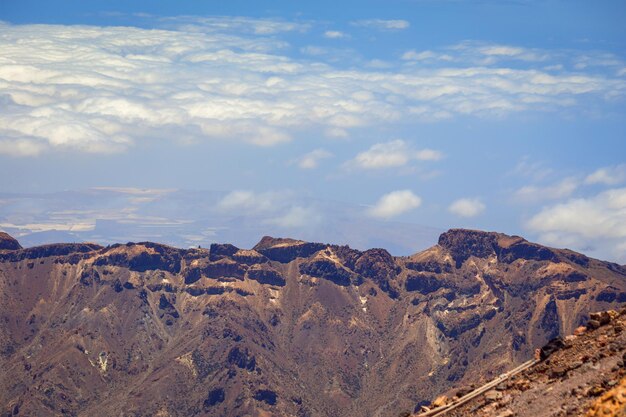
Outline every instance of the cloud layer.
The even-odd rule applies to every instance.
[[[0,106],[0,152],[13,156],[33,156],[53,149],[103,153],[122,151],[145,140],[163,139],[190,142],[206,140],[239,140],[259,146],[272,146],[305,136],[313,130],[328,136],[348,136],[354,128],[389,125],[397,122],[434,121],[461,115],[485,117],[527,111],[556,111],[596,101],[614,100],[625,95],[626,81],[618,74],[597,70],[600,61],[609,69],[621,62],[609,56],[598,62],[578,54],[555,54],[512,46],[464,43],[439,51],[411,51],[395,62],[381,62],[386,69],[370,69],[355,56],[349,69],[340,69],[322,56],[298,57],[282,36],[306,33],[314,23],[297,23],[267,19],[178,17],[158,20],[161,29],[81,26],[19,25],[0,23]],[[400,20],[371,20],[354,22],[355,26],[385,30],[406,29],[410,23]],[[325,37],[338,38],[338,31],[327,31]],[[577,62],[574,66],[561,65],[565,62]]]

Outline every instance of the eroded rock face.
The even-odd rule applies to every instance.
[[[252,268],[247,271],[247,278],[257,281],[262,284],[277,286],[285,286],[286,282],[285,278],[277,271],[273,269],[267,268],[262,268]]]
[[[341,286],[347,286],[351,284],[351,279],[353,278],[353,274],[349,271],[330,260],[326,259],[316,259],[309,262],[302,263],[300,266],[300,273],[305,274],[310,276],[327,280]]]
[[[439,239],[438,244],[449,251],[456,263],[456,267],[460,268],[464,261],[472,256],[481,258],[485,258],[496,253],[494,248],[497,246],[498,235],[496,233],[459,229],[454,229],[442,234]]]
[[[442,287],[444,283],[435,276],[426,274],[422,275],[411,275],[407,277],[405,285],[406,291],[410,292],[415,291],[419,292],[423,294],[428,294],[438,290]]]
[[[517,236],[507,236],[499,233],[478,231],[461,229],[453,229],[439,236],[439,245],[449,251],[456,263],[457,269],[470,257],[486,258],[490,256],[496,255],[500,261],[507,263],[511,263],[518,259],[541,261],[550,261],[557,262],[559,259],[558,255],[551,249],[540,245],[529,242]],[[578,258],[572,257],[574,259],[584,263],[582,256]],[[567,254],[568,257],[572,258],[571,254]]]
[[[617,266],[562,250],[541,247],[519,238],[495,233],[455,230],[441,236],[440,244],[409,257],[394,257],[383,249],[359,251],[348,247],[265,237],[252,251],[218,243],[208,249],[178,249],[152,243],[115,245],[104,248],[93,244],[57,245],[0,252],[0,404],[19,404],[19,415],[54,415],[62,413],[80,415],[281,415],[333,417],[379,414],[388,417],[433,400],[442,391],[486,375],[502,373],[502,364],[517,365],[532,356],[535,348],[583,323],[593,310],[601,310],[626,298],[626,281]],[[597,328],[607,320],[594,316]]]
[[[22,248],[18,241],[5,232],[0,232],[0,251],[3,250],[17,250],[22,249]]]
[[[227,257],[231,257],[239,251],[239,248],[231,244],[219,244],[215,243],[211,245],[209,251],[211,261],[216,261]]]
[[[111,265],[128,268],[132,271],[143,272],[151,270],[162,270],[174,273],[179,273],[181,269],[181,261],[185,251],[164,245],[156,244],[149,242],[144,243],[131,243],[124,245],[114,245],[101,252],[101,256],[93,262],[97,266]]]
[[[287,263],[299,258],[306,258],[323,249],[328,246],[320,243],[311,243],[288,239],[274,238],[265,236],[253,249],[262,254],[271,260],[283,263]]]
[[[61,262],[70,261],[73,255],[77,255],[76,260],[85,259],[89,255],[81,256],[81,255],[96,251],[103,249],[100,245],[89,243],[66,243],[62,244],[51,244],[38,246],[24,249],[14,250],[0,254],[0,262],[18,262],[23,260],[54,257]]]
[[[401,269],[396,263],[393,257],[385,249],[371,249],[362,253],[354,265],[354,271],[361,276],[372,280],[378,285],[380,289],[387,293],[393,298],[397,298],[399,295],[396,282],[397,275],[400,273]]]

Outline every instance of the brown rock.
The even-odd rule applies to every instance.
[[[587,329],[594,330],[600,327],[601,325],[602,324],[598,321],[592,319],[587,322]]]
[[[574,330],[574,335],[579,336],[585,333],[587,329],[585,326],[580,326]]]
[[[564,367],[560,366],[559,366],[552,368],[550,372],[549,377],[553,379],[565,377],[567,375],[568,369]]]
[[[445,406],[448,402],[449,400],[447,396],[443,395],[438,397],[431,403],[431,405],[433,408],[437,408]]]
[[[512,410],[508,409],[506,410],[505,410],[496,416],[497,417],[513,417],[515,414]]]
[[[604,311],[602,312],[591,313],[590,316],[590,321],[593,320],[597,321],[602,325],[608,324],[611,320],[611,316],[608,311]]]
[[[587,392],[587,396],[598,396],[605,392],[605,390],[603,387],[599,386],[592,386]]]
[[[503,395],[501,392],[492,390],[487,392],[484,395],[485,400],[487,400],[489,402],[493,402],[502,399]]]

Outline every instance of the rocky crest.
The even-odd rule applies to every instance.
[[[18,241],[5,232],[0,232],[0,251],[7,250],[17,250],[22,249],[22,248]]]
[[[215,243],[208,249],[180,249],[149,242],[101,246],[93,244],[61,244],[22,249],[17,242],[0,251],[0,370],[0,411],[10,413],[15,406],[22,415],[150,415],[173,416],[205,415],[298,416],[347,416],[360,415],[397,416],[399,410],[413,411],[447,390],[500,373],[532,357],[535,349],[557,336],[568,334],[589,320],[590,311],[605,310],[626,301],[626,271],[622,266],[593,259],[571,251],[544,247],[518,237],[495,233],[455,229],[443,234],[436,246],[408,257],[394,257],[382,248],[360,251],[344,246],[265,237],[251,250]]]

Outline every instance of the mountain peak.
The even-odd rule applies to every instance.
[[[11,236],[7,233],[3,232],[0,232],[0,250],[17,250],[22,249],[22,247],[16,239]]]
[[[528,241],[518,236],[510,236],[502,233],[465,229],[450,229],[439,237],[438,244],[449,252],[459,268],[469,257],[486,258],[493,255],[497,256],[500,261],[507,263],[511,263],[517,259],[536,260],[550,260],[555,261],[560,257],[556,250],[534,243]]]
[[[267,249],[279,246],[283,247],[296,245],[300,244],[304,244],[305,242],[300,240],[289,238],[277,238],[270,236],[265,236],[252,248],[258,251]]]

